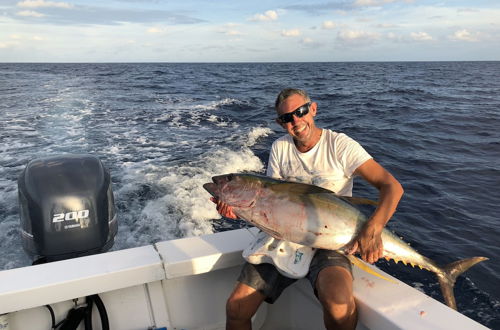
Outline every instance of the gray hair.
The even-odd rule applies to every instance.
[[[300,89],[290,88],[284,88],[278,95],[275,102],[275,109],[277,110],[279,106],[283,103],[284,100],[291,96],[296,94],[301,96],[305,99],[306,103],[311,101],[306,91]]]

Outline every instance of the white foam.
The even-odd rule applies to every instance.
[[[0,179],[0,205],[4,211],[0,223],[0,234],[1,232],[0,249],[2,252],[1,258],[2,264],[2,269],[7,269],[19,267],[29,264],[28,256],[24,255],[19,246],[19,217],[17,211],[17,181],[4,178],[4,171],[0,171],[1,176]]]
[[[24,123],[24,125],[17,125],[15,124],[7,125],[6,130],[14,132],[22,132],[23,134],[29,132],[29,131],[33,132],[36,131],[32,128],[30,128],[28,123]]]
[[[179,236],[193,236],[210,233],[213,231],[210,219],[221,218],[214,206],[210,201],[210,195],[202,187],[204,183],[210,182],[212,176],[232,172],[249,171],[260,172],[263,168],[262,162],[247,147],[237,151],[233,151],[226,148],[222,148],[206,153],[198,163],[205,167],[189,166],[171,167],[162,169],[149,165],[146,173],[143,168],[137,173],[136,180],[140,177],[147,182],[154,183],[167,192],[162,197],[147,202],[140,214],[141,222],[146,222],[163,234],[156,238],[164,241]],[[133,185],[128,185],[121,189],[133,189]]]
[[[218,118],[217,116],[212,114],[212,115],[209,116],[207,120],[211,122],[217,122]]]
[[[200,124],[203,119],[213,123],[219,127],[227,127],[231,125],[233,121],[221,118],[214,114],[208,114],[205,112],[215,110],[224,105],[237,104],[242,102],[238,100],[230,98],[225,98],[220,100],[205,102],[202,104],[193,104],[192,100],[178,104],[169,105],[169,110],[153,119],[154,122],[166,122],[168,126],[182,129],[186,129],[194,127],[200,127]],[[162,103],[169,103],[167,102],[159,102]]]
[[[270,128],[266,127],[256,127],[249,132],[247,142],[244,144],[249,147],[250,147],[254,145],[260,137],[264,137],[269,135],[273,133],[273,132]]]
[[[199,105],[195,105],[192,107],[193,109],[204,110],[213,110],[217,109],[221,106],[241,103],[239,100],[231,98],[225,98],[220,100],[214,101]]]
[[[113,145],[109,147],[108,152],[109,153],[115,155],[117,155],[121,153],[124,148],[125,147],[123,147],[119,145]]]
[[[120,248],[152,243],[150,241],[167,240],[181,236],[195,236],[213,232],[213,227],[210,220],[220,218],[215,206],[210,200],[210,194],[204,190],[203,184],[211,181],[212,176],[228,173],[248,171],[253,172],[262,172],[264,168],[262,161],[248,147],[255,144],[258,138],[269,134],[270,130],[263,128],[252,128],[244,137],[238,136],[239,144],[233,149],[214,145],[204,153],[190,163],[177,166],[166,165],[153,161],[144,161],[137,163],[128,162],[121,165],[122,171],[121,176],[124,183],[116,193],[116,198],[130,199],[140,188],[146,185],[153,187],[160,196],[156,198],[146,201],[144,205],[136,205],[125,217],[129,223],[120,224],[127,238],[119,240]]]

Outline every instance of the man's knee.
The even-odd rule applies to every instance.
[[[327,329],[354,329],[357,322],[357,310],[355,301],[353,295],[337,294],[322,295],[320,299],[323,309],[325,325]]]
[[[265,299],[264,295],[252,288],[244,284],[238,283],[235,289],[231,295],[228,299],[226,303],[226,315],[228,320],[239,320],[241,321],[250,320],[257,310],[260,305]]]
[[[342,301],[340,301],[334,297],[331,297],[334,299],[322,299],[321,303],[322,303],[324,313],[327,314],[328,318],[336,322],[341,324],[350,319],[356,314],[356,305],[353,297],[342,297]]]
[[[349,328],[356,323],[357,316],[355,300],[354,301],[352,286],[352,275],[346,269],[339,267],[329,267],[322,270],[318,276],[316,287],[318,293],[318,297],[322,305],[325,316],[325,323],[338,325],[345,324],[351,324],[346,328]]]
[[[252,311],[247,307],[242,299],[238,299],[231,296],[226,303],[226,316],[228,320],[241,320],[241,321],[250,319],[253,315]]]

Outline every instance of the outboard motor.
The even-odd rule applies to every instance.
[[[113,244],[117,229],[117,224],[114,201],[110,178],[110,174],[97,157],[90,155],[65,155],[53,157],[37,159],[30,161],[18,179],[20,218],[22,230],[22,245],[27,253],[48,262],[104,252],[110,249]]]

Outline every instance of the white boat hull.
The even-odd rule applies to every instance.
[[[225,302],[233,287],[243,262],[241,252],[251,241],[255,231],[243,229],[162,242],[152,245],[39,265],[0,271],[0,314],[8,313],[9,329],[51,329],[51,317],[44,305],[49,304],[53,307],[57,322],[64,318],[74,304],[73,300],[98,293],[106,307],[111,329],[125,330],[162,328],[173,329],[225,329]],[[359,329],[487,329],[480,324],[413,288],[384,273],[396,282],[391,283],[361,271],[354,267],[354,289],[359,311]],[[307,280],[300,280],[288,288],[274,305],[263,304],[254,319],[254,329],[268,330],[285,329],[323,329],[321,309]],[[100,329],[99,314],[94,310],[93,321],[95,329]]]

